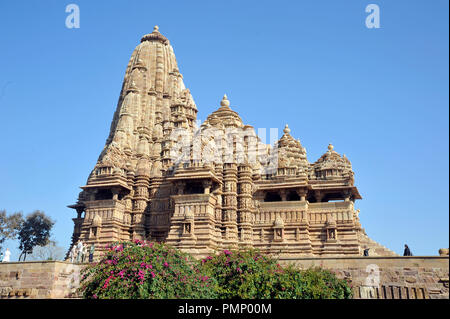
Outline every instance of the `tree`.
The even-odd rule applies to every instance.
[[[21,251],[19,258],[19,262],[22,255],[24,256],[23,261],[25,261],[27,254],[31,254],[33,252],[33,248],[37,246],[44,246],[48,244],[50,236],[50,231],[54,224],[54,222],[50,217],[46,216],[44,212],[37,210],[27,216],[18,233],[18,238],[20,243],[19,248]]]
[[[11,215],[7,216],[6,210],[0,210],[0,250],[2,249],[2,245],[6,239],[15,239],[24,221],[21,212],[17,212]]]
[[[64,248],[60,246],[58,246],[56,241],[52,240],[49,240],[48,244],[44,246],[39,246],[34,248],[32,253],[29,258],[32,260],[62,260],[64,257]]]

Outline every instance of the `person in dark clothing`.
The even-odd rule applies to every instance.
[[[93,244],[91,244],[89,252],[89,262],[91,263],[93,262],[93,258],[95,250],[95,245]]]
[[[368,248],[364,249],[364,256],[369,256],[369,249],[371,248]]]
[[[405,247],[403,256],[413,256],[408,246],[408,245],[405,244]]]

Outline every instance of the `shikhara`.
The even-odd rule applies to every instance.
[[[286,125],[280,138],[266,144],[251,125],[244,124],[237,112],[233,111],[225,94],[218,107],[198,128],[197,123],[197,107],[189,90],[185,86],[170,41],[155,28],[153,32],[142,37],[141,42],[135,49],[129,62],[106,144],[81,193],[76,204],[69,206],[77,211],[72,239],[73,245],[80,239],[96,246],[95,256],[99,256],[108,243],[138,239],[165,242],[201,258],[223,249],[252,248],[280,257],[321,256],[362,256],[364,249],[370,248],[371,256],[393,256],[395,253],[371,240],[361,226],[355,201],[362,198],[354,182],[354,173],[349,159],[335,151],[333,145],[315,162],[308,162],[305,146],[291,135],[291,129]]]

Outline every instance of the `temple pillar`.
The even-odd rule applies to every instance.
[[[223,209],[225,216],[223,224],[225,227],[225,233],[224,246],[227,248],[236,248],[238,241],[237,214],[237,194],[236,190],[237,186],[237,168],[235,163],[224,163],[224,187],[223,198],[224,202],[223,205]]]
[[[321,202],[324,196],[324,194],[320,191],[316,190],[315,193],[315,197],[317,202]]]
[[[279,191],[280,196],[282,201],[287,201],[287,191],[284,189],[283,189]]]
[[[118,198],[120,190],[119,188],[112,188],[111,191],[113,195],[113,199],[112,197],[113,200],[118,200]]]
[[[211,189],[212,185],[212,182],[209,180],[205,181],[203,181],[204,194],[210,194]]]
[[[252,247],[253,239],[253,234],[252,227],[253,223],[252,216],[252,209],[251,205],[252,197],[252,187],[251,168],[248,164],[239,166],[238,171],[238,183],[240,191],[238,196],[239,200],[238,210],[240,217],[238,221],[238,227],[240,230],[240,246],[245,247]]]
[[[300,201],[306,201],[307,193],[307,189],[301,188],[299,189],[296,190],[296,191],[300,198]]]

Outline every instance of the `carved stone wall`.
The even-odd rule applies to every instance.
[[[449,257],[440,256],[415,256],[411,257],[312,257],[296,258],[280,257],[279,261],[281,265],[293,264],[300,268],[305,269],[318,266],[333,271],[340,278],[344,278],[351,282],[355,299],[449,299]],[[22,262],[0,263],[0,299],[32,299],[79,298],[75,293],[80,281],[80,271],[85,265],[58,261],[38,261],[36,262]]]
[[[76,298],[76,290],[79,286],[80,278],[80,271],[83,265],[59,261],[31,261],[29,262],[8,262],[0,263],[0,299],[8,299],[27,298],[33,299]]]
[[[312,267],[320,267],[333,271],[340,278],[345,278],[351,282],[355,299],[449,299],[449,258],[434,256],[415,256],[413,257],[336,257],[330,258],[326,257],[318,258],[280,258],[280,264],[293,264],[300,268],[305,269]]]
[[[354,208],[355,201],[362,198],[354,182],[354,175],[349,159],[335,151],[333,145],[313,164],[308,161],[305,147],[291,135],[291,129],[286,125],[279,140],[268,145],[259,139],[253,127],[244,123],[238,113],[232,109],[225,94],[219,108],[208,116],[199,128],[195,125],[197,108],[190,92],[185,86],[179,70],[173,49],[168,39],[155,27],[153,32],[144,36],[132,54],[126,70],[117,106],[106,143],[76,203],[70,207],[76,210],[72,246],[79,240],[96,245],[95,257],[99,256],[107,244],[119,241],[142,239],[153,241],[164,241],[200,257],[221,249],[253,247],[270,254],[282,254],[287,257],[300,256],[359,256],[365,247],[378,255],[396,255],[366,237],[359,221],[359,211]],[[188,150],[178,144],[179,140],[194,138],[188,142],[194,146]],[[178,150],[183,154],[171,155]],[[278,152],[272,152],[275,145]]]

